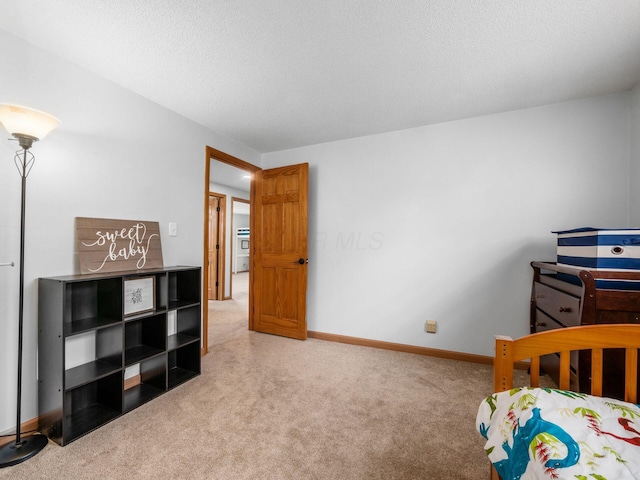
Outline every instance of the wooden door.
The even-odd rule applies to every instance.
[[[307,235],[308,203],[308,164],[301,164],[256,172],[251,222],[252,250],[252,306],[250,325],[254,330],[303,340],[307,338],[306,315],[307,266],[308,239]]]
[[[224,268],[225,264],[224,259],[224,223],[226,203],[224,197],[213,195],[209,195],[209,215],[208,230],[209,228],[208,243],[208,297],[209,300],[224,300]]]
[[[219,198],[214,196],[209,196],[209,234],[208,257],[208,274],[209,278],[208,287],[208,300],[217,300],[217,291],[216,287],[218,280],[217,272],[218,270],[218,225],[219,203]]]

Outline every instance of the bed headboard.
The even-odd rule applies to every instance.
[[[513,388],[514,363],[527,359],[531,359],[530,370],[530,382],[533,387],[539,387],[540,363],[540,356],[555,353],[560,355],[559,389],[570,390],[570,352],[577,350],[591,350],[591,395],[602,396],[603,348],[618,348],[625,349],[625,401],[636,403],[637,399],[638,369],[638,349],[640,345],[640,324],[600,324],[596,325],[587,325],[551,330],[525,336],[515,340],[502,336],[496,336],[494,367],[494,391],[499,392]]]

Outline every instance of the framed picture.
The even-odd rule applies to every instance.
[[[155,276],[141,277],[133,279],[124,280],[124,315],[126,316],[148,311],[153,311],[155,308]]]
[[[241,240],[241,249],[248,249],[249,247],[249,240]]]

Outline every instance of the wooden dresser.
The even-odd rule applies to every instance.
[[[531,299],[530,328],[532,333],[559,328],[589,324],[640,323],[640,290],[611,289],[611,282],[624,281],[640,281],[640,271],[609,271],[593,270],[544,262],[532,262],[533,280]],[[624,398],[624,351],[606,350],[604,356],[604,375],[603,393],[605,397]],[[590,393],[591,356],[573,351],[571,359],[571,387],[577,391]],[[549,355],[541,359],[541,366],[556,382],[558,378],[559,356]]]

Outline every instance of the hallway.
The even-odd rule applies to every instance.
[[[248,329],[248,296],[249,272],[233,273],[232,284],[233,299],[221,301],[212,301],[208,301],[209,317],[208,344],[210,348],[236,337]]]

